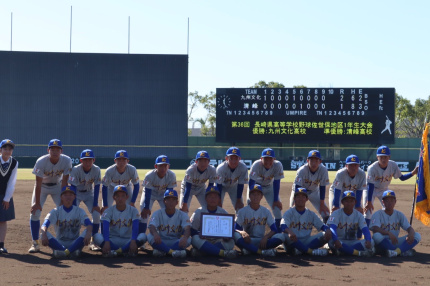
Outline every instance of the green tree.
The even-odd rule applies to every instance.
[[[199,95],[197,91],[193,92],[190,92],[188,98],[188,122],[192,122],[193,124],[196,122],[200,123],[201,127],[201,134],[204,136],[215,136],[216,126],[216,95],[213,91],[208,94],[203,96]],[[204,108],[206,112],[206,116],[202,118],[195,118],[194,115],[195,112],[198,107]],[[189,136],[191,134],[191,130],[189,128],[188,132]]]
[[[264,81],[262,80],[250,87],[253,88],[285,88],[284,84],[277,82],[272,81],[267,83]]]
[[[401,96],[396,93],[395,98],[395,131],[396,137],[401,138],[418,138],[422,136],[425,121],[429,120],[428,119],[427,113],[430,108],[430,95],[427,100],[421,99],[417,99],[414,105],[407,99]]]

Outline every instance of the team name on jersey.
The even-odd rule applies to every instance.
[[[228,183],[232,184],[238,181],[240,176],[238,176],[234,178],[229,178],[227,177],[223,179],[224,178],[220,177],[218,178],[224,183]]]
[[[313,227],[313,223],[311,222],[291,222],[289,226],[290,229],[305,230],[312,230]]]
[[[56,225],[61,228],[73,228],[80,227],[80,220],[78,219],[73,219],[69,220],[66,219],[62,220],[57,220]]]
[[[168,189],[166,188],[170,185],[168,183],[161,185],[162,184],[158,185],[153,183],[152,185],[154,189]],[[143,185],[146,186],[150,183],[148,180],[144,180]]]
[[[262,218],[258,217],[259,218],[253,218],[251,219],[245,218],[243,222],[243,226],[247,225],[251,226],[260,225],[266,225],[267,221],[267,219],[266,217]]]
[[[126,227],[131,227],[132,223],[132,219],[119,219],[115,220],[111,220],[110,222],[110,226],[119,227],[117,228]]]
[[[64,172],[64,170],[59,170],[55,171],[46,171],[44,172],[44,176],[49,177],[53,177],[57,176],[60,177]],[[35,171],[38,172],[38,170]]]
[[[383,182],[391,182],[392,178],[393,178],[393,174],[385,176],[374,176],[374,181],[378,182],[378,181],[382,183]],[[368,177],[368,180],[371,180],[372,176],[370,174]]]
[[[389,231],[393,230],[394,231],[399,231],[400,229],[400,222],[394,222],[396,223],[386,224],[381,224],[380,228],[381,227],[384,230]]]
[[[346,231],[351,230],[356,231],[354,230],[358,230],[359,226],[358,228],[358,223],[356,222],[350,223],[346,223],[342,224],[340,221],[337,226],[337,227],[339,230],[343,230],[344,229]]]
[[[304,178],[304,183],[310,186],[313,185],[319,185],[321,180],[319,179],[315,180],[315,181],[307,179],[308,178]]]
[[[132,179],[118,180],[112,179],[112,183],[119,185],[127,185],[131,180]]]
[[[193,178],[195,179],[192,179],[192,183],[195,184],[204,183],[209,180],[207,179],[209,178],[201,179],[201,180],[197,178]],[[188,178],[189,180],[189,175]]]
[[[182,233],[183,231],[183,229],[181,225],[177,226],[173,225],[161,225],[157,227],[158,231],[162,232],[173,233]]]
[[[358,185],[356,184],[349,184],[343,183],[343,189],[355,191],[358,189]]]

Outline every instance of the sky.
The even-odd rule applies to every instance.
[[[112,1],[84,0],[68,1],[0,0],[0,50],[11,50],[11,12],[12,16],[12,51],[70,52],[70,19],[72,6],[72,18],[71,51],[78,53],[128,53],[128,22],[130,16],[130,54],[186,54],[189,48],[189,92],[197,91],[203,95],[220,88],[234,87],[239,88],[249,87],[261,80],[281,82],[287,87],[295,85],[304,85],[308,87],[394,87],[397,93],[413,102],[418,99],[427,99],[430,95],[430,16],[430,1],[423,0],[411,1],[392,0],[331,1],[310,0],[306,1],[275,0],[255,1],[251,0],[183,1],[165,0],[161,1],[131,0]],[[204,112],[200,109],[194,117],[204,116]],[[189,46],[187,44],[189,20]]]

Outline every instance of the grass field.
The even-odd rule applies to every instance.
[[[18,180],[34,180],[34,176],[32,173],[32,169],[28,168],[29,169],[18,169]],[[284,177],[281,182],[293,182],[297,171],[284,171]],[[411,186],[415,184],[415,178],[410,179],[405,181],[401,181],[398,179],[393,179],[392,183],[400,185],[411,185]],[[184,178],[185,174],[185,170],[176,170],[172,169],[173,172],[175,172],[177,180],[180,181]],[[149,170],[149,169],[138,169],[138,174],[141,180]],[[334,180],[336,173],[335,171],[329,171],[330,183]],[[106,169],[102,169],[102,177],[103,175]]]

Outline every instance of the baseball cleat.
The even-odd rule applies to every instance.
[[[196,248],[192,248],[191,251],[191,256],[194,257],[198,257],[202,256],[202,253]]]
[[[31,247],[29,248],[28,252],[31,253],[35,253],[40,252],[40,248],[39,244],[35,241],[33,241],[33,243]]]
[[[166,256],[166,253],[162,251],[156,250],[158,249],[153,249],[153,256],[156,257],[161,257]]]
[[[68,256],[65,251],[59,250],[54,250],[53,253],[53,257],[58,259],[65,258]]]
[[[95,242],[91,242],[88,246],[89,250],[94,251],[101,251],[102,249],[98,246],[93,243]]]
[[[7,249],[3,247],[4,248],[0,248],[0,254],[8,254],[8,253]]]
[[[373,252],[370,250],[362,250],[364,251],[359,251],[358,256],[365,257],[371,257],[373,256]]]
[[[414,249],[410,249],[406,251],[401,253],[400,256],[407,257],[411,257],[415,255],[416,251]]]
[[[172,257],[177,258],[185,258],[186,256],[186,250],[175,250],[174,252],[173,250]]]
[[[229,258],[227,259],[232,259],[237,257],[237,253],[236,250],[224,250],[224,257]]]
[[[398,253],[394,250],[387,250],[386,255],[388,257],[397,257],[398,255]]]
[[[301,251],[296,248],[294,248],[293,253],[295,256],[299,256],[303,254]]]
[[[276,249],[272,249],[274,248],[270,249],[262,250],[261,255],[262,253],[262,256],[268,257],[272,257],[276,256]]]
[[[316,249],[312,250],[312,255],[317,256],[326,256],[328,255],[328,251],[327,249],[319,248],[321,249]]]
[[[69,255],[73,258],[77,258],[80,257],[82,253],[81,250],[77,249],[79,250],[76,250]]]
[[[117,255],[117,252],[113,250],[112,250],[107,253],[103,253],[103,257],[109,258],[114,257],[118,256]]]
[[[250,251],[244,248],[240,251],[242,251],[242,255],[247,256],[245,255],[250,255]]]

